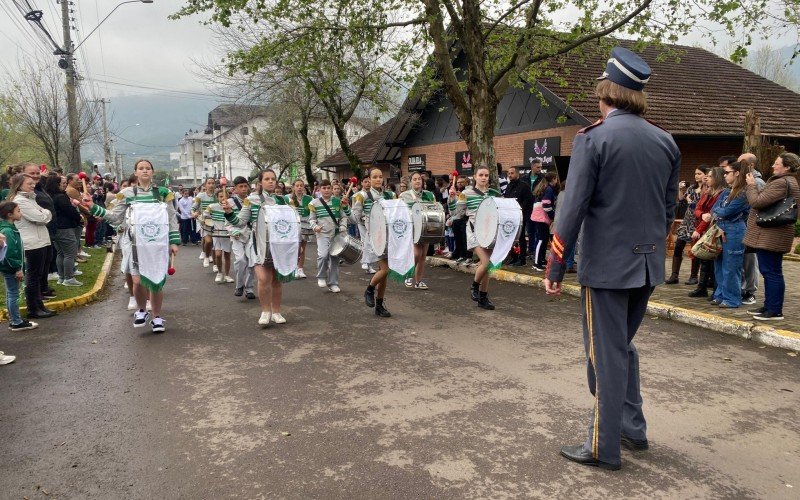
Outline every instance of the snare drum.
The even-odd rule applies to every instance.
[[[415,202],[411,207],[411,213],[413,225],[413,240],[414,244],[422,244],[439,243],[443,237],[445,229],[445,213],[441,204],[436,202]]]
[[[408,207],[405,201],[397,199],[388,200],[384,199],[375,202],[372,206],[369,218],[369,227],[368,231],[370,244],[374,253],[379,259],[383,259],[387,257],[388,225],[384,210],[384,206],[389,207]]]
[[[198,218],[202,231],[203,229],[207,234],[211,235],[214,230],[213,221],[210,215],[201,214]]]
[[[494,247],[499,231],[510,237],[513,232],[513,239],[518,239],[522,220],[522,212],[518,202],[514,199],[487,197],[481,202],[475,215],[474,230],[478,245],[483,248],[490,249]],[[503,213],[501,218],[501,210]]]
[[[332,239],[330,250],[330,255],[335,258],[341,258],[347,263],[352,265],[359,261],[362,255],[362,245],[360,241],[346,233],[340,233]]]

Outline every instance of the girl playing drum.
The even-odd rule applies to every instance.
[[[480,259],[471,288],[471,297],[473,301],[477,301],[480,307],[492,311],[496,308],[488,298],[488,290],[490,257],[491,253],[488,249],[480,247],[478,244],[474,225],[476,212],[482,201],[488,196],[501,197],[501,193],[489,187],[490,172],[487,166],[479,166],[474,174],[475,185],[466,187],[458,196],[455,213],[452,218],[457,219],[467,216],[468,220],[467,227],[467,249],[473,251]],[[456,196],[455,190],[451,188],[450,196]]]
[[[297,211],[301,221],[300,234],[300,243],[298,257],[297,279],[306,278],[303,268],[305,257],[306,244],[313,239],[314,232],[309,225],[309,205],[314,198],[307,194],[306,195],[305,184],[302,179],[296,179],[292,185],[292,193],[285,196],[287,203]]]
[[[216,201],[215,190],[215,180],[212,178],[207,178],[204,182],[203,187],[204,191],[200,192],[195,198],[191,211],[193,216],[197,221],[199,226],[198,230],[201,236],[202,251],[200,257],[203,262],[203,267],[208,267],[212,259],[213,243],[212,234],[207,228],[203,226],[204,214],[208,206]],[[219,271],[215,263],[214,273]]]
[[[380,266],[372,277],[369,285],[364,294],[366,306],[375,308],[375,315],[383,317],[391,317],[390,312],[384,307],[384,298],[389,271],[387,255],[377,256],[371,251],[367,253],[366,248],[371,247],[368,236],[368,229],[361,235],[365,246],[364,256],[369,255],[368,265],[371,269],[375,261]],[[395,199],[395,194],[382,189],[383,183],[383,177],[380,168],[373,167],[367,172],[371,188],[360,191],[353,197],[352,220],[361,227],[368,227],[368,218],[373,205],[381,199]]]
[[[154,170],[150,161],[142,159],[136,162],[134,169],[136,180],[135,184],[120,191],[117,195],[117,200],[112,209],[108,211],[102,207],[93,203],[91,195],[85,192],[82,203],[91,211],[93,216],[101,217],[113,225],[120,225],[124,223],[129,215],[129,209],[138,204],[151,204],[155,202],[162,204],[167,213],[169,227],[168,234],[170,255],[177,255],[180,242],[180,237],[176,215],[172,202],[174,197],[172,191],[167,188],[152,185]],[[139,309],[134,314],[134,327],[144,327],[150,317],[150,313],[146,311],[148,291],[152,308],[153,317],[150,321],[153,333],[161,333],[165,331],[165,322],[160,316],[163,300],[163,288],[142,283],[138,265],[135,261],[130,264],[130,273],[133,279],[133,292]],[[136,252],[137,241],[134,235],[132,251]]]
[[[435,198],[432,192],[423,189],[423,179],[420,172],[413,172],[410,179],[411,188],[401,193],[400,198],[408,204],[410,209],[415,202],[435,202]],[[415,270],[414,277],[405,280],[405,287],[425,290],[429,288],[422,279],[424,271],[425,261],[428,250],[428,243],[414,244]]]
[[[227,197],[223,188],[216,192],[217,203],[213,203],[208,206],[205,211],[205,218],[213,221],[212,243],[214,264],[218,271],[215,278],[216,284],[227,283],[232,283],[236,281],[230,276],[232,244],[228,229],[228,223],[225,217],[225,208],[227,205]]]
[[[257,263],[254,268],[258,283],[258,294],[262,312],[257,324],[267,326],[271,321],[278,324],[286,323],[286,319],[280,313],[282,294],[282,284],[278,277],[273,265],[272,258],[268,255],[258,255]],[[276,192],[277,186],[277,177],[273,169],[265,169],[259,175],[257,192],[248,196],[239,215],[234,214],[230,200],[226,207],[226,218],[232,224],[239,227],[246,227],[251,220],[255,230],[258,219],[264,216],[260,213],[262,205],[287,205],[284,197]],[[267,236],[254,230],[252,238],[254,247],[258,249],[257,241]],[[265,247],[269,249],[269,241]]]

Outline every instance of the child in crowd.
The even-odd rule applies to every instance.
[[[38,324],[21,318],[19,306],[19,284],[24,278],[24,250],[20,234],[14,223],[23,217],[17,203],[10,201],[2,201],[0,205],[0,270],[4,277],[6,289],[6,304],[9,316],[9,330],[14,331],[30,330],[37,328]],[[8,357],[0,354],[0,364],[4,364],[1,359]]]

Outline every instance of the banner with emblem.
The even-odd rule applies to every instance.
[[[161,291],[165,285],[169,263],[169,218],[165,203],[156,203],[135,203],[131,205],[131,217],[134,257],[138,267],[141,285],[153,292]]]
[[[300,217],[292,207],[285,205],[261,205],[268,222],[268,234],[270,251],[276,275],[279,281],[288,282],[293,280],[297,271],[300,234]]]
[[[382,204],[386,221],[388,232],[387,251],[388,255],[389,277],[397,281],[402,281],[413,276],[415,268],[413,245],[413,227],[411,213],[404,200],[382,200]]]
[[[501,268],[503,262],[514,245],[517,241],[522,221],[522,216],[520,207],[516,199],[509,199],[493,198],[497,208],[497,231],[495,243],[490,259],[490,264],[489,271],[493,272]]]

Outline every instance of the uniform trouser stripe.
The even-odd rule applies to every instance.
[[[595,459],[598,459],[599,453],[599,421],[600,417],[599,398],[599,387],[595,356],[592,310],[591,289],[586,287],[586,298],[585,302],[587,327],[589,335],[589,359],[595,375],[595,399],[594,416],[592,438],[592,454]]]

